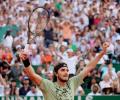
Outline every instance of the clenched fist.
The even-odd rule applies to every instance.
[[[28,56],[26,52],[21,52],[19,55],[20,59],[23,61],[29,58],[28,57]]]
[[[25,67],[28,67],[30,65],[29,58],[27,53],[23,51],[23,52],[20,53],[19,56],[23,63]]]

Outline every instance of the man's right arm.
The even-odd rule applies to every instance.
[[[21,52],[20,57],[23,63],[25,68],[23,70],[26,75],[37,85],[39,86],[41,84],[42,78],[43,77],[41,77],[37,74],[35,72],[30,64],[28,57],[26,53],[22,53]]]

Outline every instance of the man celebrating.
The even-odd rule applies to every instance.
[[[31,66],[26,53],[22,52],[20,55],[20,57],[22,60],[25,67],[24,70],[25,74],[27,74],[27,75],[39,88],[42,92],[44,96],[45,100],[74,100],[74,94],[75,94],[78,87],[83,83],[83,79],[87,76],[87,72],[88,73],[93,69],[97,66],[96,65],[98,62],[103,56],[106,52],[108,47],[109,47],[109,43],[107,42],[106,41],[103,45],[103,49],[96,58],[91,61],[79,74],[71,78],[69,78],[69,72],[67,64],[63,63],[60,63],[54,67],[54,72],[55,76],[54,78],[54,82],[50,81],[51,80],[44,79],[35,73]]]

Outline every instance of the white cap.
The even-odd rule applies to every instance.
[[[67,52],[73,52],[73,50],[69,48],[68,50],[67,48]]]
[[[16,49],[21,48],[21,45],[17,45],[16,48]]]
[[[68,46],[67,43],[68,42],[62,42],[61,46],[62,45],[66,47]]]

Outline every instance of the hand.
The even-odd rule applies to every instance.
[[[106,52],[108,47],[109,47],[110,43],[109,42],[105,42],[104,44],[103,42],[103,52],[107,53]]]
[[[23,53],[22,51],[19,55],[24,65],[24,67],[29,67],[30,65],[29,57],[28,57],[27,53],[23,51]]]
[[[19,56],[22,61],[26,60],[27,58],[28,60],[28,56],[27,53],[23,51],[23,52],[20,53]]]

